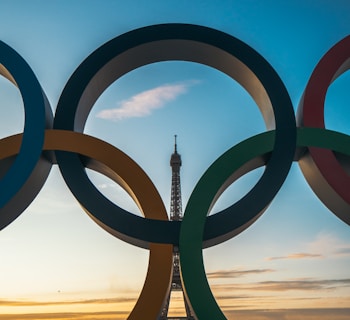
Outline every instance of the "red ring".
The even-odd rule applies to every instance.
[[[311,76],[299,106],[298,113],[300,117],[298,123],[303,126],[308,127],[325,128],[324,117],[324,107],[327,90],[333,81],[350,68],[350,36],[348,36],[340,41],[329,50],[318,63]],[[314,181],[313,189],[322,198],[321,200],[335,213],[342,219],[350,223],[350,217],[347,217],[350,210],[350,177],[338,161],[335,155],[331,150],[309,147],[309,151],[312,162],[308,164],[308,169],[311,169],[312,173],[318,175],[318,182],[324,186],[316,186]],[[333,200],[336,195],[337,201]],[[304,174],[311,175],[304,172]]]

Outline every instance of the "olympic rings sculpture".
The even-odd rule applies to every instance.
[[[21,56],[0,40],[0,74],[17,86],[22,96],[25,114],[24,133],[0,139],[0,229],[4,228],[16,219],[32,201],[43,186],[53,164],[57,164],[67,185],[82,207],[97,224],[115,236],[127,242],[150,250],[149,266],[145,283],[138,300],[128,319],[157,319],[163,305],[171,281],[173,245],[179,246],[183,287],[197,319],[226,319],[212,295],[204,270],[202,249],[222,242],[233,237],[247,228],[261,216],[284,183],[293,161],[298,161],[305,178],[319,199],[336,215],[350,225],[350,136],[325,129],[323,111],[326,92],[331,83],[341,74],[350,68],[350,35],[340,41],[326,53],[312,73],[299,106],[297,122],[289,95],[279,76],[264,58],[246,44],[230,35],[206,27],[184,24],[166,24],[143,27],[118,36],[100,47],[84,60],[68,81],[61,95],[54,118],[47,99],[33,72]],[[171,60],[198,62],[223,72],[241,84],[255,100],[264,118],[268,131],[250,138],[234,146],[218,158],[203,175],[194,189],[186,206],[183,221],[168,221],[166,210],[156,188],[141,168],[124,153],[112,145],[83,133],[85,122],[96,100],[109,85],[125,74],[137,68],[151,63]],[[108,176],[124,188],[140,208],[144,218],[131,214],[105,198],[91,182],[85,172],[85,166]],[[254,187],[241,199],[226,209],[214,215],[207,216],[214,203],[227,187],[244,174],[260,166],[265,166],[264,173]]]

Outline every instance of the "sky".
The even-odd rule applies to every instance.
[[[160,23],[188,23],[206,26],[225,32],[241,40],[259,52],[276,70],[288,90],[295,110],[314,67],[331,46],[350,34],[350,5],[348,1],[252,1],[119,1],[67,0],[37,1],[0,0],[0,39],[17,51],[30,65],[47,95],[54,113],[61,93],[71,74],[87,56],[110,39],[137,28]],[[228,319],[253,320],[288,319],[349,319],[350,310],[350,229],[322,204],[305,181],[297,163],[294,163],[284,185],[267,210],[253,225],[237,236],[219,245],[204,250],[204,264],[213,294]],[[103,230],[88,217],[71,194],[60,175],[58,168],[54,166],[43,188],[27,209],[12,223],[0,232],[0,319],[126,319],[134,304],[143,285],[148,263],[148,251],[125,243]],[[226,150],[243,140],[266,130],[259,110],[247,92],[234,81],[218,71],[195,63],[173,61],[153,64],[136,69],[116,81],[99,97],[90,114],[84,132],[113,144],[137,162],[153,181],[167,208],[170,202],[171,170],[169,162],[174,146],[174,133],[178,136],[178,150],[182,157],[181,178],[183,209],[201,175]],[[348,87],[350,76],[348,71],[334,82],[327,92],[325,114],[327,128],[350,134],[349,120],[350,116]],[[23,105],[18,90],[5,79],[0,79],[0,139],[23,131]],[[259,168],[236,181],[219,199],[211,214],[226,208],[248,192],[263,172]],[[101,175],[88,170],[89,177],[105,196],[135,214],[139,214],[137,207],[120,187]],[[173,314],[182,313],[180,302],[174,299]]]

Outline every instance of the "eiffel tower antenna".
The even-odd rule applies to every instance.
[[[174,247],[173,258],[173,271],[170,290],[168,295],[165,301],[164,307],[158,320],[181,320],[183,319],[194,320],[195,318],[183,290],[180,273],[180,264],[179,251],[178,247]],[[170,206],[170,220],[177,221],[181,221],[183,216],[182,209],[181,189],[180,178],[180,168],[182,164],[181,157],[177,150],[177,134],[173,137],[175,138],[174,151],[171,156],[170,163],[172,170],[171,197]],[[183,299],[185,307],[186,316],[180,317],[168,317],[170,298],[172,291],[178,291],[182,292]]]

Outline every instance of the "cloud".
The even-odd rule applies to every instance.
[[[350,287],[350,279],[329,279],[325,280],[311,279],[293,279],[295,280],[277,281],[265,281],[240,284],[213,285],[213,290],[220,290],[218,291],[228,292],[236,290],[251,290],[255,292],[260,291],[275,291],[279,292],[283,291],[300,290],[306,291],[315,290],[326,290],[335,289],[341,287]]]
[[[134,304],[138,298],[134,297],[117,297],[113,298],[108,298],[67,300],[45,301],[41,301],[21,299],[13,300],[0,299],[0,307],[13,307],[16,312],[22,310],[21,307],[32,307],[36,310],[42,309],[42,312],[40,311],[32,313],[22,313],[0,314],[0,320],[48,320],[52,319],[69,320],[106,320],[108,319],[121,320],[126,318],[130,311],[128,307],[124,310],[122,305],[117,305],[127,303]],[[117,306],[115,311],[100,311],[92,312],[57,312],[51,313],[44,312],[45,307],[62,306],[69,308],[75,305],[86,305],[87,307],[91,305],[102,305],[103,309],[108,307],[105,305],[110,305]]]
[[[189,81],[175,84],[167,84],[159,86],[149,90],[144,91],[135,95],[128,99],[120,102],[117,108],[111,109],[106,109],[99,112],[96,117],[109,120],[116,121],[134,117],[144,117],[149,115],[156,109],[164,107],[167,103],[176,99],[180,95],[186,93],[189,87],[194,84],[198,83],[198,81]]]
[[[350,279],[332,280],[314,280],[301,280],[279,281],[268,281],[257,283],[257,285],[254,285],[254,290],[280,291],[301,290],[305,291],[316,290],[324,290],[333,289],[340,286],[350,286]]]
[[[256,309],[238,310],[236,305],[234,306],[227,306],[223,307],[226,316],[230,319],[268,320],[279,320],[283,319],[296,320],[300,319],[315,320],[343,320],[348,319],[350,308],[308,308],[298,309],[294,308],[286,309]],[[47,313],[17,314],[0,314],[0,320],[48,320],[52,319],[69,320],[107,320],[111,319],[118,320],[125,319],[127,312],[119,311],[107,312],[83,312]]]
[[[276,309],[268,310],[235,310],[232,307],[231,310],[226,310],[225,314],[227,315],[229,319],[238,319],[261,320],[279,320],[283,319],[294,320],[302,319],[313,320],[343,320],[348,319],[350,310],[349,308],[314,308],[292,309],[284,309],[280,310]]]
[[[107,312],[75,312],[53,313],[32,313],[22,314],[24,313],[18,314],[0,314],[0,319],[3,320],[48,320],[52,319],[65,320],[98,320],[96,319],[103,320],[111,319],[118,320],[125,319],[128,313],[127,311],[115,311]]]
[[[247,275],[256,274],[266,273],[276,271],[272,269],[249,269],[247,270],[225,270],[221,271],[209,272],[207,273],[207,277],[212,279],[225,278],[234,278],[243,276]]]
[[[320,233],[313,242],[309,243],[308,246],[310,251],[321,252],[325,256],[332,258],[345,258],[350,256],[350,244],[347,242],[341,239],[337,236],[329,233]]]
[[[268,261],[277,260],[285,260],[308,259],[313,259],[336,258],[346,258],[350,256],[350,244],[340,239],[336,235],[320,233],[313,241],[303,245],[307,252],[292,253],[287,255],[270,257],[264,259]]]
[[[112,183],[107,183],[109,184],[105,183],[100,183],[102,184],[98,184],[97,187],[100,189],[115,188],[116,188],[116,185]]]
[[[0,300],[0,305],[3,306],[41,306],[64,305],[87,304],[112,304],[130,302],[134,302],[136,298],[121,297],[119,298],[104,298],[96,299],[74,300],[51,301],[44,301],[22,300]]]
[[[342,247],[344,248],[340,248],[334,252],[334,255],[341,256],[350,256],[350,247]]]
[[[320,254],[301,253],[292,253],[294,254],[290,254],[283,256],[269,257],[265,259],[269,261],[274,260],[292,259],[308,259],[313,258],[311,259],[318,258],[324,258],[324,256]]]

